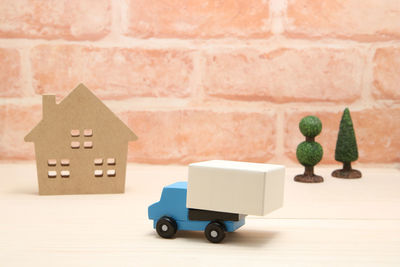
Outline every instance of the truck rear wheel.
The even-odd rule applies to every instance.
[[[225,228],[223,224],[219,222],[213,221],[215,222],[210,222],[207,226],[205,230],[205,235],[208,240],[209,241],[213,243],[220,243],[225,237]]]
[[[174,236],[177,230],[177,225],[174,219],[170,218],[171,217],[163,216],[165,217],[161,217],[157,222],[156,226],[156,230],[159,235],[160,236],[164,238],[170,238]]]

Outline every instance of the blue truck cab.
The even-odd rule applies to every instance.
[[[206,237],[210,242],[217,243],[221,242],[225,236],[225,232],[232,232],[245,224],[245,215],[237,215],[234,220],[226,220],[226,218],[233,218],[230,214],[219,212],[189,209],[186,204],[187,202],[187,182],[178,182],[167,186],[163,189],[160,201],[149,206],[148,211],[148,215],[149,219],[153,220],[153,226],[161,237],[166,238],[172,238],[178,230],[204,231]],[[198,220],[191,219],[189,214],[191,211]]]

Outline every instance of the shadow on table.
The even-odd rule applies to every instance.
[[[238,230],[234,232],[226,233],[225,239],[221,242],[230,245],[237,245],[249,247],[259,247],[263,246],[275,238],[280,232],[265,231],[255,230]],[[189,241],[193,240],[197,242],[208,242],[203,232],[197,231],[178,231],[175,238],[184,238]]]
[[[38,191],[37,189],[33,190],[29,187],[23,187],[19,188],[13,188],[9,190],[3,192],[0,194],[7,195],[34,195],[39,196]]]
[[[279,235],[279,232],[268,231],[254,230],[247,230],[243,229],[242,231],[237,231],[232,233],[228,233],[227,237],[227,241],[230,243],[235,244],[239,244],[242,246],[256,247],[265,245],[271,241]]]

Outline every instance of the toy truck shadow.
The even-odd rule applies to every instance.
[[[232,232],[244,225],[246,214],[263,215],[282,206],[283,196],[284,167],[277,165],[224,161],[208,161],[189,165],[189,182],[178,182],[164,187],[160,201],[149,206],[148,211],[149,219],[153,220],[153,226],[162,238],[172,238],[178,230],[204,231],[206,238],[213,243],[220,243],[225,237],[225,232]]]

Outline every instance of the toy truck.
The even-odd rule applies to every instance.
[[[217,160],[189,164],[188,182],[178,182],[164,187],[160,201],[149,206],[148,211],[149,219],[153,220],[153,226],[162,238],[172,238],[178,230],[204,231],[206,237],[210,242],[219,243],[225,238],[225,232],[232,232],[244,225],[246,215],[257,215],[262,216],[282,206],[283,202],[283,195],[285,167],[280,165],[253,163]]]

